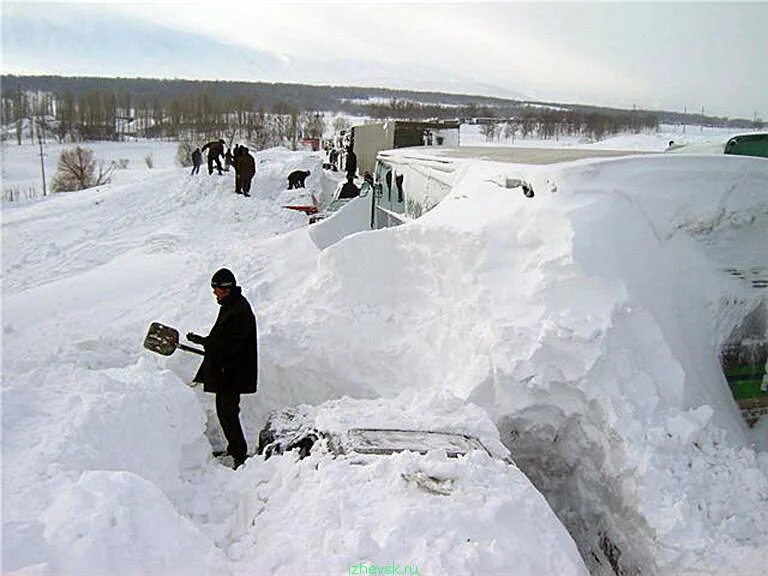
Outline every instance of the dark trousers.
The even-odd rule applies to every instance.
[[[241,181],[242,191],[244,195],[248,196],[250,192],[252,177],[254,176],[243,176],[242,178],[241,176]]]
[[[218,174],[222,174],[222,168],[219,156],[212,157],[210,154],[208,157],[208,171],[210,176],[213,172],[213,164],[215,160],[217,171],[218,169]]]
[[[194,164],[191,174],[192,175],[199,173],[200,168],[200,164]]]
[[[227,451],[233,458],[236,464],[241,463],[246,459],[247,449],[246,441],[241,426],[239,418],[239,412],[240,394],[228,392],[216,392],[216,408],[218,419],[225,437],[228,443]]]

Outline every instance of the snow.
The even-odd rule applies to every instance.
[[[519,136],[505,138],[501,129],[494,139],[489,140],[481,132],[483,126],[463,124],[460,131],[460,141],[462,146],[510,146],[560,148],[586,148],[612,150],[652,151],[659,152],[668,150],[670,140],[675,142],[675,153],[717,154],[722,153],[726,142],[732,136],[745,133],[745,130],[699,126],[661,125],[658,131],[642,131],[637,134],[619,134],[596,141],[592,141],[585,137],[573,136],[561,136],[551,139],[543,139],[531,136],[524,139]]]
[[[370,229],[371,197],[353,197],[336,215],[332,222],[321,220],[311,227],[309,234],[312,239],[321,250],[336,243],[346,237],[356,232],[362,232]]]
[[[247,494],[254,525],[233,551],[236,565],[253,574],[294,574],[302,569],[328,573],[341,573],[364,559],[395,560],[403,565],[417,565],[421,572],[436,573],[499,570],[514,564],[516,573],[533,575],[543,573],[586,574],[576,548],[542,497],[516,468],[480,452],[453,460],[433,451],[423,457],[409,452],[386,457],[327,458],[323,452],[315,452],[299,463],[292,455],[268,459],[259,470],[248,464],[248,472],[261,472],[262,483],[254,494]],[[482,409],[439,394],[426,397],[407,392],[394,399],[354,400],[346,397],[325,404],[315,410],[314,419],[324,431],[343,431],[358,425],[469,431],[479,433],[487,443],[498,442],[498,431]],[[412,481],[413,477],[431,478],[449,487],[450,495],[429,494]],[[301,546],[296,546],[297,534],[301,534]]]
[[[259,152],[251,199],[234,195],[232,176],[193,176],[173,165],[173,143],[89,144],[102,159],[132,158],[106,187],[3,205],[3,574],[294,574],[299,571],[342,574],[354,563],[418,565],[421,573],[585,574],[574,540],[592,575],[612,574],[611,563],[631,574],[763,574],[768,561],[768,461],[765,417],[749,430],[738,413],[718,364],[717,349],[747,314],[766,300],[766,292],[724,271],[764,269],[768,230],[768,167],[763,159],[662,155],[532,166],[476,161],[460,172],[448,197],[424,217],[397,228],[362,232],[352,216],[368,214],[366,198],[350,202],[335,215],[308,229],[305,216],[281,206],[309,203],[310,192],[325,199],[334,186],[321,171],[321,154],[274,149]],[[205,334],[218,312],[209,287],[210,273],[224,265],[233,270],[258,315],[260,356],[259,393],[242,398],[243,421],[251,452],[269,410],[300,404],[316,405],[318,420],[340,429],[360,421],[462,431],[505,444],[515,465],[478,454],[451,461],[439,453],[391,455],[358,466],[320,451],[299,462],[294,456],[251,458],[236,472],[209,457],[221,443],[210,395],[188,385],[200,359],[180,352],[166,359],[140,349],[151,320]],[[34,146],[3,148],[3,191],[31,180],[39,163]],[[679,137],[668,134],[622,136],[620,146],[641,151]],[[404,478],[440,478],[454,487],[450,496],[427,494]],[[286,191],[285,175],[297,168],[312,170],[305,189]],[[495,183],[522,177],[537,190],[533,199]],[[150,151],[155,161],[151,170],[140,160]]]

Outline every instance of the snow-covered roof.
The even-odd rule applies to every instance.
[[[472,159],[523,164],[551,164],[586,159],[618,157],[652,153],[646,151],[628,150],[611,150],[588,148],[581,149],[575,148],[536,148],[489,146],[471,146],[452,148],[425,146],[398,149],[381,152],[380,156],[384,158],[418,158],[442,160],[447,159]]]

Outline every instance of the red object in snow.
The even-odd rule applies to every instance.
[[[315,214],[318,212],[318,207],[311,205],[286,205],[281,208],[289,209],[302,212],[308,215]]]
[[[300,144],[306,147],[310,147],[312,151],[319,151],[320,147],[320,138],[305,138],[300,140]]]
[[[317,214],[319,210],[318,205],[317,199],[314,194],[310,194],[310,198],[312,203],[311,205],[285,205],[281,208],[289,209],[302,212],[308,215]]]

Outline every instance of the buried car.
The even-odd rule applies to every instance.
[[[424,454],[432,450],[443,451],[448,458],[464,456],[474,451],[482,451],[490,456],[494,456],[488,448],[476,437],[458,432],[396,428],[352,428],[334,431],[322,430],[316,425],[306,407],[299,407],[275,411],[268,416],[266,426],[260,431],[258,453],[268,458],[274,454],[282,454],[287,451],[296,450],[301,458],[306,457],[319,440],[327,440],[327,449],[335,455],[356,454],[387,455],[407,451]],[[495,456],[510,461],[504,451],[496,449]]]
[[[280,558],[254,554],[252,568],[267,573],[290,573],[322,557],[325,573],[347,573],[361,565],[370,567],[394,564],[418,566],[419,573],[488,573],[587,575],[587,570],[572,539],[539,492],[511,461],[491,420],[480,408],[455,401],[434,410],[398,399],[356,400],[344,398],[315,406],[300,406],[271,413],[260,435],[259,451],[266,458],[257,466],[248,467],[245,474],[260,474],[259,499],[248,506],[259,510],[249,523],[250,545],[255,550],[284,550]]]

